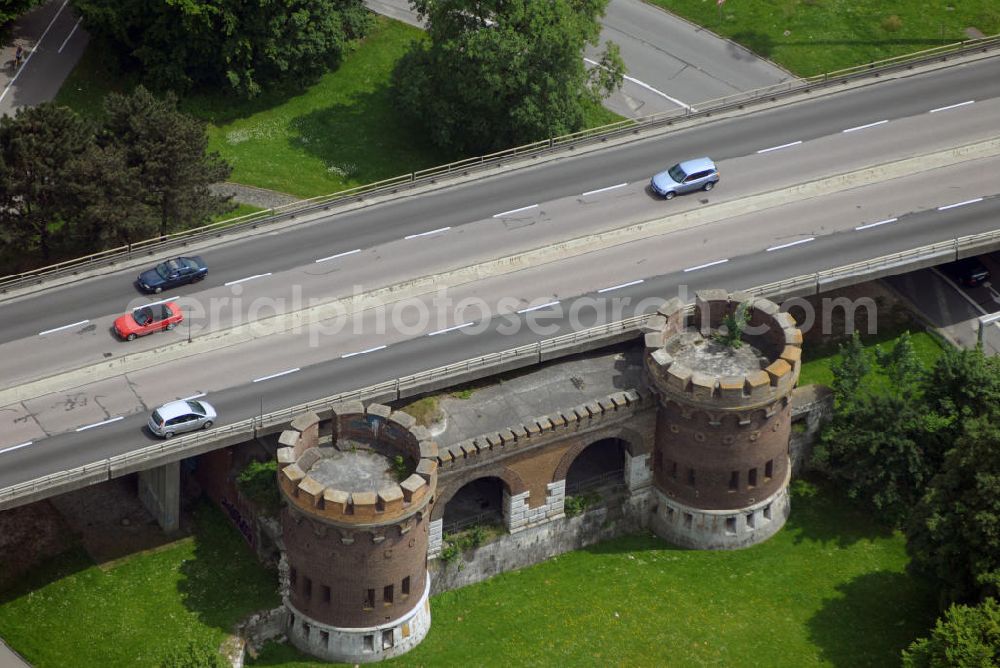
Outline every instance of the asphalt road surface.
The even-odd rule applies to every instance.
[[[458,288],[456,296],[513,297],[508,313],[556,299],[561,303],[544,334],[524,326],[513,332],[497,331],[504,322],[437,333],[417,328],[411,333],[362,327],[322,338],[300,350],[300,364],[282,356],[287,346],[269,343],[237,353],[156,366],[131,376],[105,379],[100,386],[41,399],[37,405],[4,408],[4,445],[0,447],[0,486],[148,445],[152,441],[140,430],[151,404],[206,391],[226,422],[274,409],[546,337],[627,313],[600,310],[651,299],[706,287],[746,287],[994,227],[997,213],[995,160],[952,167],[938,179],[934,173],[854,189],[812,202],[792,198],[782,207],[663,235],[656,243],[627,245]],[[839,173],[846,164],[865,165],[996,135],[1000,76],[993,60],[852,90],[837,96],[713,123],[691,130],[412,197],[311,224],[218,246],[208,258],[214,268],[209,280],[185,294],[224,289],[223,283],[269,273],[239,286],[262,286],[262,296],[305,279],[303,267],[316,267],[318,259],[355,249],[366,249],[342,261],[361,263],[354,271],[371,271],[381,254],[404,266],[408,256],[438,264],[459,253],[491,253],[494,245],[482,243],[490,232],[509,245],[566,236],[567,230],[613,228],[621,216],[648,216],[650,211],[694,210],[788,184],[798,179]],[[85,337],[45,340],[37,334],[48,327],[69,324],[82,315],[103,317],[130,297],[129,276],[110,275],[0,306],[5,345],[34,341],[23,350],[83,350]],[[664,202],[651,198],[643,187],[650,173],[665,166],[664,155],[687,157],[708,153],[719,159],[724,181],[715,192]],[[351,280],[349,270],[338,278],[335,267],[316,295]],[[574,298],[589,300],[572,324]],[[48,414],[53,423],[43,429],[34,414]],[[454,313],[445,325],[465,324]],[[96,329],[88,337],[108,336]]]

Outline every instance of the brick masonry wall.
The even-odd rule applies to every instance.
[[[493,476],[502,479],[510,496],[523,498],[527,508],[536,509],[546,505],[550,484],[564,479],[570,465],[577,455],[590,444],[606,438],[619,438],[626,442],[632,456],[651,452],[655,428],[655,406],[651,396],[644,389],[632,389],[580,406],[537,418],[502,431],[485,434],[439,450],[438,491],[432,519],[441,519],[448,500],[467,483],[479,478]]]

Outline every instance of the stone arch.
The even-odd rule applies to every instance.
[[[627,467],[628,443],[617,436],[607,436],[592,441],[570,462],[562,479],[565,483],[565,493],[569,495],[610,485],[618,486],[625,483],[625,468]]]
[[[565,480],[570,467],[575,459],[586,449],[599,441],[611,438],[620,440],[624,442],[626,451],[631,456],[650,453],[653,449],[652,444],[647,442],[639,433],[627,427],[620,427],[607,432],[603,432],[584,441],[578,442],[566,450],[554,471],[551,481]]]
[[[446,482],[439,478],[438,485],[438,493],[431,516],[431,521],[443,520],[445,509],[449,501],[463,488],[470,483],[483,478],[496,478],[504,483],[507,493],[512,496],[528,490],[527,486],[519,474],[505,466],[475,469],[465,475],[459,476]]]

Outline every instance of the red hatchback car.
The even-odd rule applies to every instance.
[[[182,310],[175,302],[166,302],[141,307],[128,314],[118,317],[114,323],[114,329],[118,336],[129,341],[134,340],[137,336],[141,336],[162,330],[170,330],[183,320]]]

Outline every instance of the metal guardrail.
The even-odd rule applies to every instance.
[[[516,159],[535,158],[548,154],[672,124],[677,121],[702,117],[756,103],[772,101],[800,92],[846,83],[859,78],[874,77],[932,62],[979,51],[984,52],[1000,47],[1000,35],[954,43],[808,78],[792,80],[703,102],[696,110],[689,108],[664,112],[636,119],[630,119],[481,156],[462,160],[368,184],[179,232],[118,247],[22,273],[0,277],[0,293],[101,267],[111,267],[139,256],[146,256],[186,246],[198,241],[288,220],[313,212],[329,210],[335,206],[362,201],[367,197],[394,193],[458,174],[464,175]]]
[[[503,513],[499,510],[493,510],[466,517],[443,526],[442,531],[444,535],[453,534],[472,526],[478,525],[503,524]]]
[[[624,469],[607,470],[594,476],[585,479],[571,482],[567,481],[565,492],[567,496],[573,495],[593,490],[604,486],[610,483],[624,485]]]
[[[422,387],[440,387],[443,380],[478,371],[478,377],[485,377],[512,361],[524,362],[523,366],[540,362],[545,351],[573,350],[567,344],[589,344],[592,349],[629,331],[638,334],[647,316],[640,315],[510,349],[485,355],[316,400],[224,426],[163,442],[69,470],[48,475],[0,490],[0,510],[16,500],[48,488],[88,479],[110,479],[115,471],[135,469],[153,461],[162,464],[172,462],[203,450],[205,446],[229,437],[253,438],[290,422],[297,415],[310,410],[322,414],[333,404],[345,401],[372,399],[389,400],[400,399],[402,391]],[[750,288],[745,291],[751,294],[776,298],[793,293],[819,293],[823,283],[838,278],[869,275],[925,258],[933,257],[942,261],[957,259],[959,253],[983,246],[1000,244],[1000,229],[962,237],[835,268]]]

